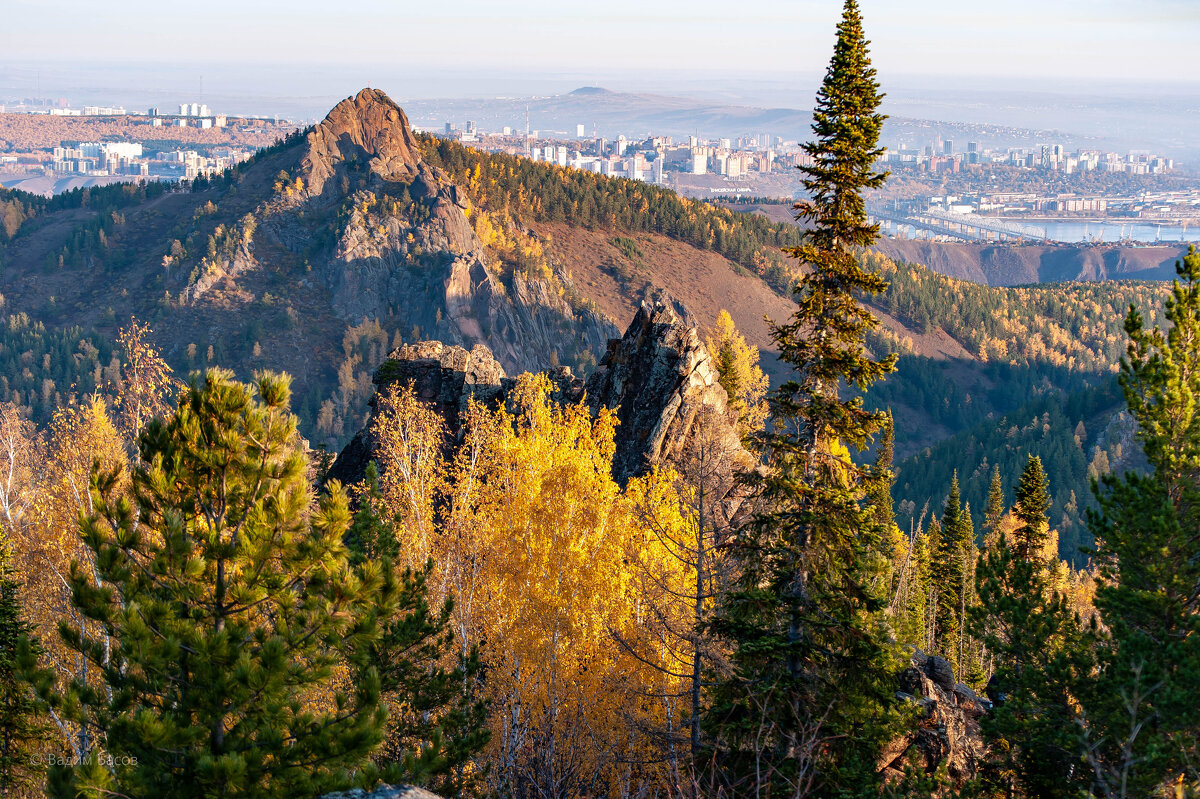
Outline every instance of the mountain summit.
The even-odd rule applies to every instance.
[[[302,171],[306,174],[311,194],[320,194],[329,178],[348,162],[364,161],[369,172],[389,181],[410,179],[417,174],[420,162],[419,147],[404,111],[383,92],[377,89],[365,88],[353,97],[340,101],[306,137],[307,153],[302,162]]]

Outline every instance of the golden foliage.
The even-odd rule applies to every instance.
[[[669,475],[656,473],[623,491],[610,477],[616,419],[606,411],[594,420],[584,405],[557,406],[550,398],[550,383],[543,377],[526,375],[509,395],[509,407],[493,411],[474,403],[467,409],[464,439],[452,461],[442,456],[445,431],[440,417],[406,390],[389,389],[381,398],[377,423],[384,498],[402,523],[402,559],[416,563],[434,557],[433,598],[448,594],[454,601],[454,627],[464,648],[479,644],[486,665],[493,737],[487,754],[495,790],[524,794],[556,783],[566,793],[622,794],[647,769],[654,731],[677,724],[671,699],[678,681],[656,660],[668,652],[661,641],[638,647],[638,658],[618,643],[664,632],[647,621],[671,606],[663,597],[688,582],[687,570],[670,557],[650,525],[686,526]]]
[[[707,348],[720,376],[720,382],[729,395],[730,407],[737,413],[739,433],[744,436],[762,429],[768,414],[767,404],[764,399],[769,386],[768,379],[759,366],[759,349],[748,343],[736,328],[728,311],[721,309],[711,336],[706,341]]]

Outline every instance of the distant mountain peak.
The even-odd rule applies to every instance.
[[[584,86],[570,92],[569,94],[573,96],[586,96],[609,95],[616,93],[603,87],[589,86]]]
[[[309,193],[320,194],[325,183],[346,160],[368,160],[370,171],[386,179],[414,175],[421,161],[418,146],[404,111],[381,90],[365,88],[353,97],[339,102],[307,136],[308,151],[301,166],[307,174]]]

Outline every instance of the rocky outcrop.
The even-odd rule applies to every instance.
[[[920,719],[914,729],[885,748],[879,763],[880,770],[890,779],[898,779],[906,766],[913,762],[928,774],[933,774],[944,766],[947,775],[955,786],[959,787],[975,776],[985,750],[978,721],[991,707],[991,702],[980,697],[967,685],[956,681],[951,664],[944,658],[926,655],[918,650],[912,654],[909,667],[900,673],[900,698],[919,705]]]
[[[676,308],[668,297],[644,304],[622,338],[610,341],[607,354],[586,386],[565,366],[547,370],[557,401],[574,403],[586,399],[594,413],[605,407],[614,411],[618,420],[613,475],[622,484],[656,464],[672,464],[683,470],[701,447],[710,460],[717,459],[724,476],[725,494],[732,490],[734,474],[752,467],[753,461],[738,439],[727,397],[695,326],[686,321],[686,312]],[[447,422],[448,446],[461,439],[461,419],[470,398],[495,407],[502,404],[515,382],[488,348],[479,344],[470,349],[431,340],[395,349],[374,376],[378,389],[397,382],[412,387],[418,398],[434,407]],[[331,468],[328,477],[347,483],[358,482],[377,451],[369,423],[344,449]],[[744,498],[729,496],[725,515],[735,517]],[[710,463],[706,467],[710,473],[718,470]]]
[[[586,383],[587,400],[594,410],[603,407],[614,409],[619,420],[613,468],[615,479],[623,483],[633,476],[644,473],[652,464],[678,462],[702,430],[747,467],[753,463],[739,441],[728,406],[728,399],[716,369],[695,327],[682,317],[680,310],[670,298],[663,294],[643,304],[622,338],[610,341],[605,357]]]
[[[503,384],[506,379],[505,371],[485,346],[477,345],[470,350],[436,341],[427,341],[401,347],[391,353],[373,377],[377,390],[393,384],[410,387],[417,398],[433,407],[446,422],[449,438],[446,446],[451,447],[459,436],[462,417],[471,398],[495,407],[503,400]],[[364,477],[367,465],[377,457],[377,443],[369,423],[344,448],[328,472],[327,479],[336,479],[345,484],[356,483]]]

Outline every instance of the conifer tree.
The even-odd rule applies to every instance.
[[[1089,524],[1098,542],[1094,555],[1099,577],[1095,603],[1104,624],[1094,635],[1098,649],[1098,678],[1088,686],[1082,703],[1087,716],[1088,760],[1095,773],[1095,794],[1106,797],[1148,796],[1169,781],[1180,796],[1200,793],[1200,707],[1195,698],[1200,695],[1200,542],[1196,535],[1200,508],[1200,289],[1200,255],[1193,246],[1176,268],[1179,277],[1164,308],[1169,330],[1144,329],[1142,315],[1131,306],[1124,326],[1131,340],[1118,377],[1153,473],[1104,477],[1095,489],[1100,509],[1089,513]]]
[[[1015,532],[1014,552],[1017,557],[1042,563],[1043,551],[1049,538],[1048,512],[1051,505],[1048,482],[1040,457],[1030,454],[1017,486],[1015,497],[1014,514],[1019,524]]]
[[[929,634],[929,605],[931,576],[930,571],[931,560],[930,535],[918,529],[912,539],[905,569],[901,579],[899,602],[899,620],[896,626],[899,641],[922,650],[930,650]]]
[[[943,532],[939,519],[935,516],[930,519],[926,537],[926,542],[924,584],[926,601],[925,606],[926,614],[923,650],[936,651],[940,634],[938,608],[940,595],[945,585],[939,579],[938,564],[938,554],[942,547]]]
[[[967,589],[967,575],[974,551],[974,533],[972,521],[962,510],[959,484],[956,471],[953,476],[950,491],[944,503],[939,537],[932,567],[932,576],[938,590],[936,608],[938,634],[935,649],[959,668],[958,654],[961,648]]]
[[[59,628],[67,644],[89,662],[95,675],[75,677],[53,703],[64,717],[92,731],[103,746],[103,758],[95,749],[79,764],[51,769],[51,795],[190,797],[226,796],[281,797],[315,795],[343,785],[381,740],[386,713],[380,702],[380,678],[360,654],[379,636],[378,619],[390,613],[397,591],[393,576],[371,563],[352,571],[343,541],[350,519],[346,496],[337,484],[315,504],[306,477],[306,462],[289,405],[289,379],[264,373],[253,387],[236,382],[229,372],[215,369],[193,379],[172,418],[152,420],[140,436],[141,465],[132,472],[130,499],[120,489],[119,471],[93,470],[93,513],[80,521],[85,542],[95,555],[95,573],[75,566],[71,575],[74,605],[105,634],[98,642],[65,625]],[[334,679],[335,669],[344,665],[359,677],[347,688]]]
[[[1047,799],[1085,795],[1092,778],[1083,762],[1076,688],[1092,668],[1082,629],[1065,596],[1052,592],[1047,583],[1047,571],[1039,561],[1019,556],[1002,534],[998,542],[981,560],[978,575],[979,603],[970,611],[974,630],[994,659],[997,668],[987,688],[995,707],[981,719],[981,728],[991,756],[981,767],[981,782],[1005,796]]]
[[[879,442],[877,447],[875,461],[875,472],[868,490],[868,495],[874,511],[875,518],[882,528],[889,531],[895,527],[895,519],[892,492],[894,477],[892,470],[894,459],[894,421],[890,409],[885,412],[885,418],[881,426]]]
[[[969,621],[970,614],[977,601],[976,579],[979,550],[977,545],[970,503],[964,505],[961,517],[961,572],[959,576],[959,605],[957,616],[961,630],[958,640],[958,649],[954,660],[957,671],[964,680],[976,684],[982,683],[986,676],[983,672],[978,642],[971,633]]]
[[[878,781],[875,757],[899,718],[892,679],[896,663],[883,624],[886,584],[885,532],[865,502],[874,469],[853,463],[848,448],[863,449],[884,422],[884,414],[865,410],[860,396],[843,399],[842,388],[865,389],[894,369],[895,358],[871,359],[863,339],[879,322],[860,300],[886,290],[886,282],[863,266],[859,254],[875,240],[879,229],[867,222],[862,192],[882,184],[886,175],[874,171],[883,116],[877,110],[881,99],[855,0],[846,0],[832,60],[817,98],[813,127],[815,141],[804,146],[814,163],[801,168],[809,200],[798,204],[798,218],[809,223],[801,244],[788,253],[810,267],[793,290],[798,308],[786,323],[773,326],[772,335],[782,360],[794,368],[794,376],[771,395],[775,429],[759,437],[771,469],[760,486],[766,509],[735,543],[743,572],[724,600],[712,627],[730,642],[735,675],[718,686],[713,712],[718,764],[732,792],[830,795],[835,791],[869,791]]]
[[[1003,486],[1000,473],[1000,469],[997,464],[993,468],[984,516],[984,528],[988,536],[992,536],[996,534],[1001,519],[1005,512],[1005,508]]]

